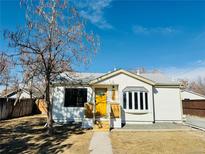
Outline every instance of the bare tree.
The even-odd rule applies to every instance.
[[[154,74],[157,73],[155,74],[160,73],[162,72],[158,69],[155,69],[149,70],[144,67],[141,67],[137,68],[133,70],[132,71],[132,72],[141,74],[146,73],[152,73]]]
[[[137,74],[146,73],[148,71],[143,67],[138,67],[140,68],[136,68],[132,70],[131,71]]]
[[[26,8],[26,24],[24,28],[19,29],[15,32],[5,31],[4,35],[9,41],[9,46],[17,49],[16,55],[18,55],[19,59],[18,61],[21,66],[24,73],[24,80],[30,80],[36,77],[42,81],[44,81],[45,87],[45,98],[47,105],[47,117],[48,132],[52,133],[53,120],[52,119],[52,103],[50,97],[50,87],[52,83],[62,72],[67,71],[72,71],[73,64],[79,63],[83,63],[85,64],[89,62],[94,52],[95,53],[98,46],[98,41],[92,32],[88,33],[86,30],[85,23],[78,12],[78,11],[72,2],[63,1],[59,0],[37,1],[28,0],[26,1],[22,1],[23,6]]]
[[[189,87],[188,88],[193,91],[199,93],[203,95],[205,95],[205,78],[199,77],[197,77],[199,78],[195,81],[190,82]]]
[[[5,86],[5,91],[7,91],[9,80],[10,76],[9,75],[9,70],[10,64],[8,55],[5,54],[7,53],[1,52],[0,53],[0,86]]]
[[[183,86],[184,89],[190,90],[197,93],[204,95],[205,95],[205,78],[199,77],[198,78],[198,79],[194,81],[184,80],[183,79],[179,81]]]
[[[180,84],[181,85],[182,85],[184,89],[188,89],[189,85],[189,81],[184,79],[180,79],[178,80]]]

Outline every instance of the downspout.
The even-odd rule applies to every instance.
[[[181,89],[179,87],[179,93],[180,101],[181,115],[181,120],[183,123],[184,118],[183,117],[183,103],[181,93]]]
[[[93,97],[92,95],[93,99],[92,98],[93,105],[93,126],[95,123],[95,110],[96,106],[95,101],[95,92],[93,86],[91,87],[93,92]]]
[[[152,86],[152,90],[153,104],[153,123],[155,123],[155,106],[154,93],[154,86]]]

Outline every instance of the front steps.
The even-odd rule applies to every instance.
[[[106,132],[110,131],[110,125],[109,120],[95,120],[95,123],[93,127],[93,131],[106,131]]]
[[[95,120],[94,124],[93,121],[93,119],[89,118],[84,118],[82,122],[82,128],[87,129],[88,129],[92,128],[94,132],[95,131],[101,131],[105,132],[103,131],[107,132],[110,131],[110,124],[109,119],[100,119],[100,118]]]

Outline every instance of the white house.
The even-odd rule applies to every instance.
[[[53,118],[55,122],[81,121],[89,123],[89,118],[86,118],[85,113],[84,102],[90,102],[93,106],[93,110],[94,120],[108,121],[110,126],[115,128],[120,127],[124,124],[148,124],[158,122],[182,122],[182,108],[180,92],[180,84],[173,81],[158,73],[156,74],[138,74],[121,69],[106,73],[63,73],[59,81],[56,81],[53,85]],[[109,115],[116,109],[110,108],[112,104],[119,106],[119,116],[117,117]],[[92,123],[88,125],[92,125]]]
[[[205,100],[205,96],[201,94],[191,91],[186,90],[182,90],[181,92],[181,96],[182,100],[188,100],[186,99],[193,100]]]
[[[31,97],[31,96],[30,92],[28,88],[22,88],[20,89],[16,89],[12,90],[7,93],[3,95],[1,95],[1,97],[6,98],[12,98],[17,99],[15,98],[24,99],[30,99]],[[35,98],[41,98],[43,97],[42,94],[33,88],[32,89],[32,96],[33,100]]]
[[[13,90],[4,95],[0,96],[2,97],[9,98],[14,98],[17,99],[15,98],[24,99],[30,99],[31,96],[30,95],[29,91],[25,89],[21,89],[19,90]]]

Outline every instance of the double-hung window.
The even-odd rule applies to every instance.
[[[146,88],[142,87],[126,87],[123,91],[123,109],[124,107],[125,111],[130,112],[139,112],[148,111],[149,106],[148,101],[148,90]]]

